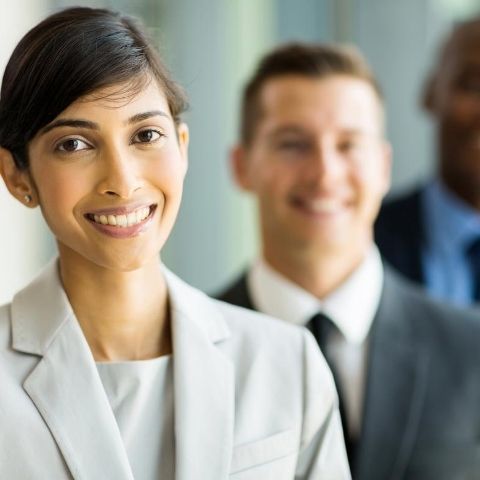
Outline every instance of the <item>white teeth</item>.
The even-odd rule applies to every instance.
[[[135,211],[130,213],[127,215],[96,215],[98,214],[93,215],[94,222],[106,225],[125,227],[135,225],[143,221],[149,216],[150,212],[150,207],[143,207],[145,208],[140,208]]]
[[[319,199],[313,201],[307,202],[308,208],[313,211],[319,213],[328,213],[333,212],[338,209],[340,205],[338,201],[333,199]]]
[[[134,212],[127,214],[127,218],[128,226],[130,226],[136,224],[136,213]]]
[[[127,219],[126,215],[118,215],[120,216],[116,216],[117,225],[122,227],[126,227],[127,225]]]

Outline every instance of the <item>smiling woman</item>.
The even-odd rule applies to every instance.
[[[209,298],[185,284],[163,266],[158,256],[173,226],[179,208],[187,165],[188,129],[179,117],[187,105],[184,94],[171,78],[149,39],[134,20],[104,9],[73,8],[52,15],[28,32],[13,52],[4,75],[0,99],[0,168],[10,194],[30,208],[39,207],[58,244],[58,255],[32,283],[15,296],[11,304],[0,308],[0,377],[3,383],[0,398],[0,478],[151,479],[211,480],[228,478],[275,479],[349,478],[334,387],[330,373],[308,332]]]

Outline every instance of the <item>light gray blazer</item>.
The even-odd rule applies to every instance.
[[[174,358],[175,460],[177,480],[269,480],[316,479],[341,480],[350,478],[345,454],[333,381],[311,335],[306,331],[209,298],[165,270],[171,306]],[[0,308],[0,478],[20,480],[33,479],[132,480],[133,476],[117,425],[97,371],[93,357],[60,283],[57,262],[52,262],[38,278],[15,296],[11,304]]]

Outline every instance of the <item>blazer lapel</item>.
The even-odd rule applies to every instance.
[[[40,356],[40,360],[24,382],[24,387],[52,434],[74,479],[112,478],[123,480],[134,480],[117,425],[97,372],[91,352],[60,284],[55,261],[36,281],[15,297],[12,306],[13,346],[16,350]]]
[[[367,386],[365,398],[362,433],[356,458],[352,469],[354,478],[360,480],[393,480],[402,478],[414,444],[424,398],[428,368],[428,357],[416,347],[415,333],[410,331],[410,323],[401,288],[387,268],[385,274],[385,283],[381,303],[374,322],[371,338]]]
[[[229,474],[233,444],[235,386],[233,364],[221,352],[216,344],[226,339],[230,334],[228,327],[212,300],[182,282],[172,274],[166,271],[167,280],[171,305],[174,359],[176,480],[227,479]]]

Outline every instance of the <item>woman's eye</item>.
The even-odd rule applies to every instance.
[[[79,139],[75,138],[71,138],[61,142],[56,146],[56,150],[64,152],[74,152],[88,149],[91,147],[87,143]]]
[[[133,137],[133,143],[150,143],[154,142],[158,140],[163,136],[159,131],[151,129],[147,129],[139,132]]]

